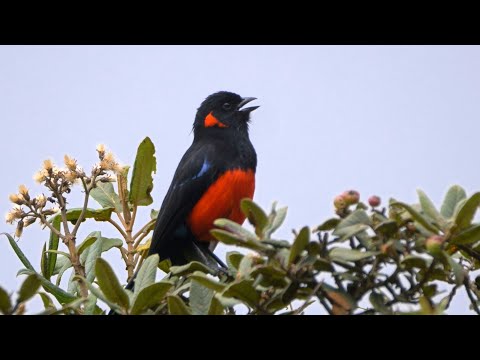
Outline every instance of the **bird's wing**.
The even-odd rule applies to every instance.
[[[182,158],[177,168],[171,184],[160,209],[156,223],[149,252],[149,254],[159,253],[162,258],[164,255],[164,248],[175,244],[168,243],[173,240],[175,232],[185,224],[186,218],[197,202],[219,175],[219,169],[213,161],[215,153],[213,146],[206,144],[200,145],[196,144],[192,144]]]

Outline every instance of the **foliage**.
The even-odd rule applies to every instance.
[[[106,314],[110,308],[119,314],[219,315],[240,313],[257,314],[301,314],[315,302],[328,314],[443,314],[460,288],[468,294],[470,309],[479,314],[480,277],[473,278],[480,265],[480,224],[473,221],[480,202],[480,193],[469,195],[459,186],[450,187],[439,210],[423,191],[418,190],[419,204],[407,204],[391,198],[386,208],[380,208],[380,197],[370,196],[367,205],[360,201],[360,195],[355,189],[344,192],[334,198],[335,215],[312,230],[306,226],[294,232],[292,242],[275,235],[285,219],[288,210],[273,205],[268,213],[250,199],[242,199],[241,209],[252,226],[252,230],[226,219],[217,219],[212,235],[225,245],[242,249],[242,252],[232,250],[226,255],[227,270],[218,273],[197,261],[183,266],[169,266],[168,261],[159,262],[158,254],[145,258],[158,211],[152,210],[150,218],[137,227],[137,207],[152,205],[153,174],[156,170],[155,147],[147,137],[139,146],[130,182],[128,180],[129,167],[119,165],[102,144],[97,149],[99,161],[88,176],[71,157],[65,156],[65,169],[59,169],[48,159],[35,178],[49,190],[49,196],[32,197],[24,185],[9,198],[16,206],[7,216],[7,223],[17,223],[15,236],[20,237],[26,227],[38,222],[50,232],[42,252],[40,269],[34,268],[11,234],[4,234],[24,267],[17,274],[27,275],[16,296],[0,287],[0,314],[23,314],[26,310],[26,303],[38,294],[44,305],[43,314]],[[86,221],[110,223],[117,234],[107,238],[99,231],[94,231],[81,241],[77,237],[79,227]],[[119,251],[125,263],[126,273],[121,276],[101,257],[107,251]],[[82,207],[68,208],[67,196],[76,183],[81,185],[86,198]],[[138,271],[134,291],[126,290],[123,285]],[[61,287],[62,276],[68,271],[72,273],[65,289]],[[88,205],[91,197],[101,206],[92,209]],[[159,269],[165,273],[162,280],[156,281]]]

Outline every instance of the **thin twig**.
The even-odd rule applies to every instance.
[[[134,249],[136,249],[141,242],[148,234],[149,233],[143,233],[135,242],[133,246]]]
[[[88,207],[88,203],[91,189],[92,189],[91,185],[89,186],[88,187],[84,179],[84,178],[81,178],[83,186],[85,191],[84,202],[82,210],[80,215],[71,233],[74,239],[76,236],[76,234],[81,223],[84,220],[86,212]],[[91,184],[93,184],[96,178],[92,178],[92,180]]]
[[[125,240],[127,241],[128,238],[127,235],[120,226],[119,224],[112,219],[111,218],[106,221],[108,222],[114,226],[120,233]]]
[[[468,277],[464,279],[464,286],[467,294],[470,300],[474,311],[478,314],[480,314],[480,310],[477,304],[477,301],[479,301],[475,299],[472,292],[471,293],[470,284]]]
[[[133,237],[133,239],[137,239],[138,237],[144,233],[145,233],[146,229],[147,229],[156,222],[156,219],[152,219],[154,220],[151,220],[140,229]],[[148,232],[147,233],[148,235]]]

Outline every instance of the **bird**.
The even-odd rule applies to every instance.
[[[240,203],[243,198],[253,199],[255,188],[255,176],[257,164],[257,155],[249,137],[249,125],[252,112],[260,106],[244,106],[257,99],[253,97],[242,97],[234,92],[220,91],[207,97],[197,110],[193,125],[193,142],[180,160],[158,214],[148,255],[158,254],[161,260],[169,259],[172,265],[183,265],[196,260],[216,270],[226,269],[225,265],[213,252],[217,244],[210,231],[215,228],[213,222],[219,218],[226,218],[240,224],[244,223],[246,216],[241,212]],[[131,289],[135,286],[133,278],[126,287]]]

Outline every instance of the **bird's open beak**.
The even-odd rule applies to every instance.
[[[252,101],[258,99],[254,97],[246,97],[242,99],[237,108],[237,111],[246,112],[251,112],[259,108],[259,106],[255,106],[244,108],[242,110],[242,107]]]

